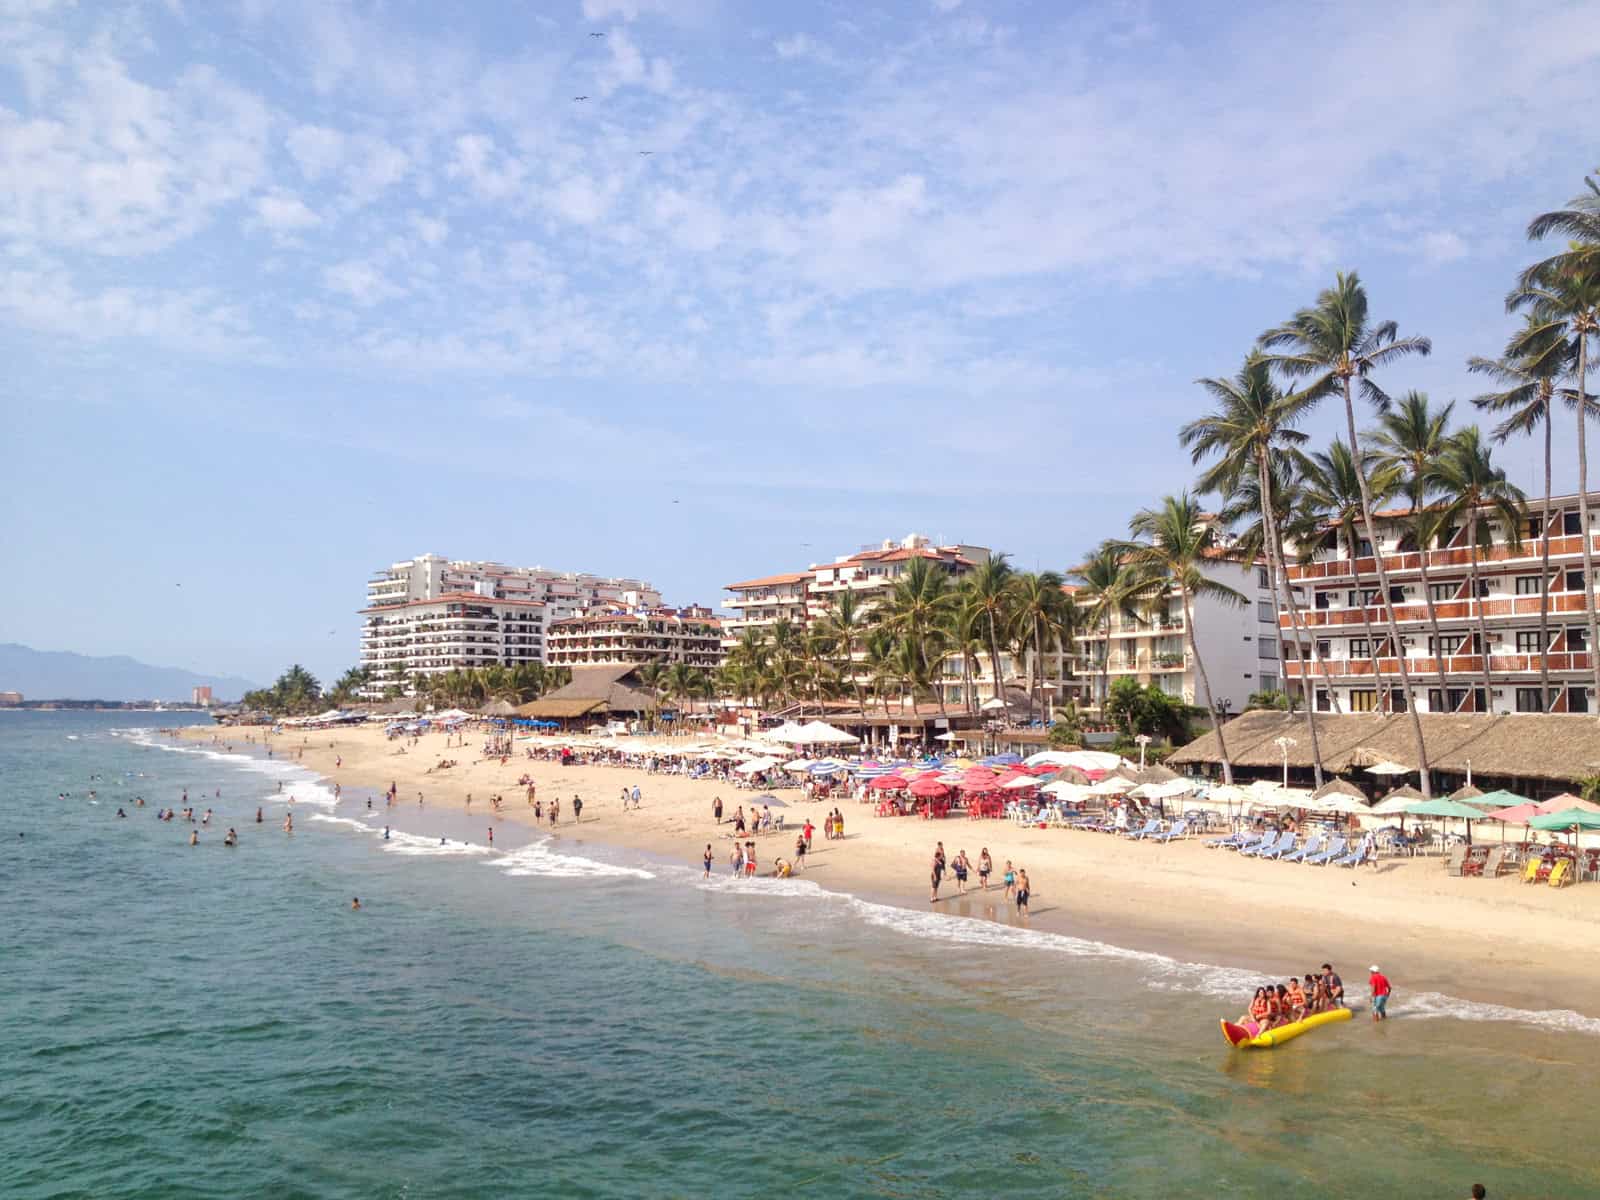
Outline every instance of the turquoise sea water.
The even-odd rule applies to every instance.
[[[491,854],[479,822],[400,810],[388,843],[368,824],[363,791],[335,803],[318,780],[288,764],[162,748],[149,731],[171,715],[0,714],[0,902],[4,979],[0,1000],[0,1197],[164,1197],[703,1196],[1189,1196],[1354,1195],[1460,1196],[1478,1179],[1496,1196],[1600,1196],[1600,1160],[1591,1143],[1600,1035],[1551,1023],[1404,1016],[1378,1028],[1359,1020],[1264,1054],[1230,1052],[1216,1031],[1230,973],[981,921],[950,920],[822,893],[806,881],[702,884],[698,868],[500,828]],[[217,814],[192,848],[187,825],[154,818],[186,788],[195,807]],[[287,794],[296,795],[296,832],[280,830]],[[228,825],[243,835],[237,850],[220,845]]]

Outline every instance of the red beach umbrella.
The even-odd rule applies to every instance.
[[[933,799],[943,798],[949,794],[949,788],[932,777],[924,777],[918,779],[910,784],[909,789],[911,795],[918,798]]]
[[[895,790],[904,789],[907,785],[907,781],[899,776],[891,774],[877,777],[869,782],[868,787],[877,790]]]

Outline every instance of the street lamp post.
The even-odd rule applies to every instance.
[[[1289,749],[1297,745],[1296,739],[1286,736],[1281,736],[1275,739],[1275,743],[1280,749],[1282,756],[1282,785],[1286,790],[1288,787],[1288,757]]]
[[[1140,770],[1145,769],[1146,763],[1146,748],[1153,740],[1150,735],[1144,734],[1140,734],[1134,739],[1139,746],[1140,750]]]

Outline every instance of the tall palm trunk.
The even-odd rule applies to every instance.
[[[1392,711],[1392,686],[1383,683],[1379,661],[1379,648],[1370,619],[1367,613],[1367,606],[1363,603],[1360,608],[1364,633],[1367,641],[1375,686],[1379,691],[1380,697],[1386,694],[1391,698],[1385,703],[1380,703],[1380,716],[1384,710]],[[1358,594],[1363,597],[1365,593],[1364,578],[1359,570],[1357,556],[1354,552],[1358,547],[1352,546],[1351,563],[1351,572]]]
[[[1389,591],[1388,576],[1372,515],[1372,503],[1355,420],[1350,374],[1342,371],[1341,376],[1347,420],[1347,429],[1360,492],[1363,523],[1374,554],[1388,631],[1396,658],[1413,731],[1423,798],[1431,798],[1430,771],[1424,737],[1415,699],[1411,693],[1410,676]]]
[[[1441,711],[1451,711],[1447,681],[1445,645],[1439,627],[1432,587],[1426,564],[1428,549],[1420,524],[1417,531],[1420,585],[1424,593],[1426,611],[1435,650],[1435,661],[1440,691]],[[1421,502],[1420,495],[1412,497],[1413,508],[1417,509]]]
[[[1037,616],[1034,621],[1034,654],[1030,669],[1030,698],[1033,694],[1033,689],[1037,687],[1039,692],[1039,705],[1041,714],[1048,720],[1048,711],[1045,705],[1043,692],[1044,663],[1043,659],[1044,647],[1043,624]],[[1030,716],[1032,712],[1030,699]]]
[[[1104,725],[1105,711],[1106,705],[1109,699],[1111,640],[1111,616],[1108,608],[1103,617],[1105,643],[1103,649],[1102,666],[1101,720]]]
[[[1550,586],[1550,508],[1552,481],[1552,435],[1553,413],[1550,403],[1551,397],[1547,390],[1545,398],[1544,443],[1544,502],[1541,534],[1540,652],[1541,711],[1551,712],[1554,700],[1549,684],[1548,657],[1550,642],[1548,627],[1548,606]]]
[[[987,617],[989,627],[988,637],[994,697],[1003,699],[1003,693],[1000,658],[999,646],[994,614],[990,613]]]
[[[1225,785],[1233,783],[1232,765],[1226,747],[1222,720],[1214,701],[1208,678],[1198,647],[1195,630],[1189,590],[1180,584],[1179,589],[1185,618],[1186,634],[1204,696],[1205,703],[1211,717],[1217,738],[1219,756],[1221,760]]]
[[[1282,547],[1273,505],[1272,484],[1269,462],[1264,447],[1258,453],[1257,472],[1260,486],[1263,527],[1269,560],[1269,567],[1275,583],[1281,582],[1285,600],[1290,616],[1295,660],[1300,666],[1302,690],[1306,689],[1307,679],[1305,665],[1303,625],[1283,560]],[[1321,752],[1312,696],[1307,696],[1305,706],[1306,721],[1311,745],[1315,786],[1320,788],[1324,782]],[[1275,641],[1277,637],[1277,624],[1274,618]]]
[[[1492,693],[1488,631],[1483,608],[1483,598],[1479,595],[1478,578],[1478,522],[1475,508],[1471,515],[1469,531],[1469,587],[1471,594],[1471,604],[1477,615],[1478,637],[1484,691],[1483,712],[1492,711]]]
[[[1588,648],[1596,694],[1596,710],[1600,710],[1600,632],[1597,628],[1597,616],[1594,595],[1592,540],[1589,524],[1586,439],[1587,407],[1586,375],[1588,342],[1591,330],[1580,327],[1577,375],[1577,415],[1578,490],[1584,573],[1584,600],[1589,637]]]

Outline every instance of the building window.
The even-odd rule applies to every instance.
[[[1587,689],[1580,687],[1571,687],[1568,692],[1568,711],[1572,713],[1586,713],[1590,711],[1589,706]]]
[[[1577,627],[1568,627],[1566,631],[1567,646],[1569,650],[1579,652],[1586,651],[1588,647],[1588,632],[1586,627],[1581,626]]]
[[[1330,695],[1328,691],[1320,688],[1316,693],[1316,707],[1319,712],[1327,712],[1331,711],[1331,706]]]
[[[1399,585],[1392,585],[1389,590],[1389,599],[1392,604],[1397,604],[1404,603],[1406,599],[1406,591],[1404,587]]]
[[[1257,568],[1257,572],[1258,586],[1262,589],[1270,589],[1272,585],[1266,568]]]
[[[1258,657],[1262,659],[1277,659],[1279,655],[1279,647],[1277,638],[1258,638]]]
[[[1565,591],[1584,591],[1584,576],[1581,568],[1568,570],[1565,574]]]
[[[1355,659],[1364,659],[1370,657],[1370,649],[1369,642],[1365,639],[1357,639],[1351,638],[1349,642],[1349,657]]]
[[[1429,594],[1431,599],[1436,602],[1453,599],[1459,585],[1454,583],[1435,583],[1429,585]]]
[[[1273,604],[1267,601],[1258,601],[1258,618],[1263,623],[1276,623],[1276,611]]]
[[[1482,599],[1488,597],[1490,590],[1490,581],[1485,578],[1478,578],[1477,583],[1476,592],[1477,598]]]
[[[1332,593],[1325,591],[1318,591],[1314,593],[1314,608],[1321,610],[1329,609]]]
[[[1517,631],[1516,636],[1516,648],[1518,653],[1539,653],[1543,648],[1540,643],[1540,635],[1538,630],[1532,631]]]
[[[1277,691],[1279,688],[1279,681],[1276,675],[1263,674],[1260,676],[1259,685],[1259,691]]]
[[[1577,510],[1565,512],[1562,518],[1563,534],[1569,536],[1575,536],[1580,534],[1582,528],[1580,522],[1581,514]]]
[[[1539,713],[1545,710],[1541,689],[1536,687],[1518,687],[1515,693],[1516,712],[1529,713]]]
[[[1530,539],[1536,539],[1540,537],[1543,524],[1543,516],[1535,515],[1527,518],[1527,529],[1526,536]]]
[[[1315,642],[1315,657],[1322,659],[1330,658],[1331,650],[1331,644],[1330,640],[1324,639],[1320,639]]]
[[[1455,655],[1460,653],[1466,640],[1467,634],[1447,634],[1441,636],[1437,641],[1432,637],[1428,638],[1428,651],[1430,655],[1439,653],[1442,645],[1444,655]]]
[[[1541,577],[1534,575],[1528,576],[1518,576],[1515,580],[1515,595],[1537,595],[1541,593]]]
[[[1352,689],[1349,694],[1349,710],[1354,713],[1369,713],[1377,711],[1378,692],[1374,689]]]
[[[1358,540],[1357,557],[1371,557],[1373,554],[1372,542],[1368,539],[1364,537]]]
[[[1465,702],[1468,694],[1467,689],[1463,688],[1450,688],[1448,692],[1448,705],[1441,703],[1439,689],[1434,688],[1429,690],[1429,710],[1437,712],[1443,711],[1452,712],[1458,711]],[[1478,689],[1481,695],[1482,689]]]

